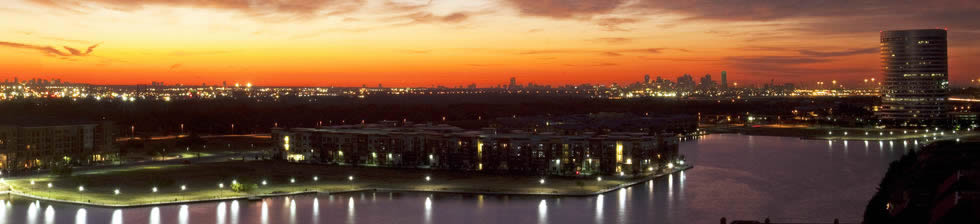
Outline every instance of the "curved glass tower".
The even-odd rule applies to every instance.
[[[948,108],[947,103],[949,96],[947,38],[947,31],[940,29],[924,29],[922,30],[904,30],[882,31],[880,39],[880,47],[882,63],[882,71],[885,77],[882,94],[882,106],[876,113],[886,125],[911,127],[922,126],[933,126],[945,124],[948,120]]]

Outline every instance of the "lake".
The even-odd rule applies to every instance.
[[[691,170],[680,172],[630,187],[591,197],[518,196],[392,192],[306,195],[272,198],[257,201],[237,200],[179,205],[118,209],[45,202],[14,196],[5,197],[0,205],[0,223],[211,223],[232,224],[277,223],[505,223],[511,224],[530,223],[718,223],[720,218],[761,220],[766,217],[779,222],[832,222],[835,217],[846,223],[860,223],[864,208],[890,163],[916,147],[913,142],[889,141],[884,142],[808,140],[788,137],[754,136],[731,134],[713,134],[681,143],[680,150],[695,167]]]

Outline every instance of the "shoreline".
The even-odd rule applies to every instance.
[[[6,191],[0,191],[0,194],[12,195],[51,202],[107,208],[134,208],[167,205],[202,203],[231,200],[263,200],[267,198],[314,194],[343,194],[363,192],[399,192],[422,193],[465,194],[492,195],[533,196],[576,197],[586,197],[598,195],[629,187],[665,176],[694,168],[694,165],[684,165],[673,169],[669,172],[647,175],[641,178],[614,186],[587,193],[560,193],[538,192],[488,192],[482,191],[448,190],[430,189],[432,190],[414,189],[384,188],[368,188],[347,190],[329,191],[303,191],[280,193],[272,193],[204,199],[186,200],[167,201],[133,204],[101,204],[82,201],[57,199],[30,194],[11,189]]]
[[[806,140],[822,140],[845,141],[883,141],[920,140],[925,139],[926,141],[949,140],[960,138],[964,139],[976,137],[980,135],[977,131],[945,132],[936,133],[936,131],[929,132],[901,133],[892,133],[898,130],[884,130],[852,128],[826,128],[822,127],[816,128],[782,127],[714,127],[709,129],[711,133],[725,134],[723,133],[757,136],[790,137],[794,137]],[[848,135],[841,135],[837,133],[846,131],[855,131],[855,133]],[[861,132],[868,132],[872,134],[867,135],[857,134]],[[837,132],[828,136],[828,131]]]

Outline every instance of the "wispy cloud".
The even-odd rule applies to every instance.
[[[819,57],[827,57],[846,56],[863,54],[867,54],[878,53],[880,49],[878,48],[863,48],[859,49],[852,49],[840,51],[824,51],[804,50],[800,50],[799,53],[803,55]]]
[[[610,12],[626,2],[626,0],[504,0],[502,1],[515,8],[523,15],[558,18],[577,18],[590,17],[597,14],[604,14]]]
[[[64,46],[65,51],[60,50],[54,47],[11,42],[0,41],[0,46],[12,48],[26,49],[35,50],[49,56],[60,56],[64,57],[79,56],[86,56],[90,55],[99,44],[92,45],[84,51],[79,50],[75,48]]]
[[[238,11],[249,15],[258,16],[285,15],[295,17],[312,18],[318,15],[335,15],[346,14],[357,10],[365,4],[367,0],[208,0],[83,0],[27,0],[34,3],[55,8],[77,11],[83,11],[89,9],[85,6],[93,4],[118,10],[137,10],[147,6],[159,5],[164,6],[207,8]]]
[[[392,17],[388,20],[397,21],[403,21],[392,25],[393,26],[400,26],[420,24],[427,24],[440,23],[453,24],[462,22],[468,19],[471,16],[467,13],[463,12],[458,12],[452,13],[445,15],[438,15],[428,12],[417,12],[413,13],[407,14]]]
[[[595,20],[595,23],[606,31],[630,31],[630,29],[625,28],[621,27],[626,24],[630,24],[639,22],[639,19],[632,18],[611,17],[607,18],[600,18]]]
[[[608,37],[604,38],[598,38],[590,39],[587,41],[596,42],[600,42],[610,44],[622,44],[632,42],[633,40],[632,38],[616,37]]]
[[[607,56],[621,56],[628,53],[647,54],[660,54],[667,50],[671,50],[683,52],[690,52],[686,49],[676,48],[629,48],[625,49],[613,49],[609,50],[587,49],[554,49],[532,50],[528,50],[518,51],[517,54],[522,55],[533,55],[556,54],[597,54]]]

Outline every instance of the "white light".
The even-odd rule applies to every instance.
[[[318,177],[316,176],[314,176],[313,179],[314,181],[318,181]]]
[[[114,192],[115,195],[119,195],[120,194],[120,190],[119,189],[115,189]]]
[[[426,181],[430,181],[431,179],[431,177],[430,176],[426,176],[425,179]]]
[[[602,181],[602,177],[600,176],[601,177],[597,177],[597,181]]]
[[[84,186],[79,186],[78,189],[80,192],[83,191],[84,191]]]
[[[673,169],[674,168],[674,164],[672,163],[668,163],[667,166],[668,169]]]
[[[262,185],[267,185],[267,181],[265,180],[263,180],[262,183]]]
[[[231,183],[234,185],[235,184],[237,184],[237,180],[233,180]]]
[[[30,182],[31,185],[34,185],[35,183],[34,179],[33,181],[32,179]]]
[[[290,181],[290,183],[295,183],[295,179],[293,178],[291,178]]]
[[[47,186],[49,188],[51,188],[53,186],[52,183],[48,183]]]
[[[542,177],[539,181],[540,184],[545,184],[545,179],[543,178]]]
[[[152,190],[152,192],[156,193],[158,190],[158,188],[157,187],[153,187]]]
[[[681,160],[679,161],[678,162],[679,165],[684,165],[685,163],[685,161],[683,160]]]
[[[181,191],[186,190],[186,185],[181,185],[181,190],[183,190]]]
[[[350,176],[348,177],[349,181],[352,181],[354,178],[354,176]]]
[[[224,187],[223,183],[220,183],[218,184],[219,188],[223,188]]]

